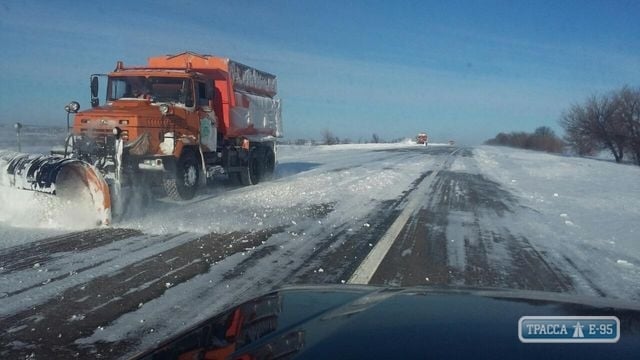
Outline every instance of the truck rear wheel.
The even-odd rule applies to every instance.
[[[248,163],[247,167],[240,172],[239,175],[241,183],[246,186],[251,185],[255,185],[259,183],[261,179],[263,170],[263,161],[259,155],[259,151],[255,148],[250,151]]]
[[[249,153],[249,161],[246,168],[240,172],[240,182],[244,185],[255,185],[263,181],[268,180],[273,173],[273,169],[275,160],[274,156],[268,156],[268,153],[274,153],[269,150],[263,150],[263,148],[255,147]],[[268,159],[274,159],[271,161]]]
[[[188,200],[194,197],[199,182],[200,170],[199,165],[196,157],[192,151],[184,151],[177,163],[175,173],[165,173],[163,180],[163,187],[168,197],[174,200]]]
[[[271,180],[273,176],[275,168],[275,155],[272,149],[266,146],[260,146],[251,149],[249,156],[247,167],[237,174],[241,184],[246,186],[251,185],[255,185],[261,182]]]
[[[262,179],[263,181],[267,181],[272,180],[274,176],[275,166],[275,156],[274,152],[270,149],[268,149],[265,153],[263,167],[263,174]]]

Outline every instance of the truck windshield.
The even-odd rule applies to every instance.
[[[170,77],[157,77],[130,76],[126,77],[110,77],[108,87],[108,100],[111,101],[121,99],[148,99],[154,102],[167,102],[184,104],[186,106],[193,106],[193,88],[191,79]]]

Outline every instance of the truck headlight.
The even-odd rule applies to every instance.
[[[65,111],[67,111],[69,113],[76,113],[78,112],[80,108],[80,104],[74,100],[67,105],[65,107]]]
[[[166,115],[170,113],[170,106],[167,104],[161,104],[160,106],[159,104],[159,109],[162,115]]]

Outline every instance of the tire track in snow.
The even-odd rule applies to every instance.
[[[356,226],[346,223],[334,229],[315,247],[313,255],[305,263],[295,270],[292,280],[295,283],[341,283],[349,279],[361,262],[378,242],[381,237],[396,220],[409,199],[424,180],[432,174],[433,169],[422,172],[418,178],[414,180],[409,188],[403,192],[401,196],[393,200],[388,200],[380,202],[370,211],[368,216],[361,220],[364,226]],[[425,156],[447,156],[456,148],[448,147],[415,147],[404,149],[385,149],[375,150],[375,152],[387,152],[403,158],[406,166],[407,156],[411,158]],[[440,161],[448,161],[444,159],[438,159],[436,164],[430,165],[436,168],[441,165]],[[383,169],[391,169],[389,166]]]
[[[422,180],[409,200],[406,206],[394,222],[384,234],[373,249],[367,255],[360,265],[356,269],[349,279],[349,283],[358,284],[368,284],[372,279],[397,238],[401,233],[409,220],[413,216],[420,210],[420,204],[432,187],[434,179],[437,179],[439,172],[449,168],[455,159],[454,155],[463,149],[458,148],[453,151],[449,152],[443,162],[437,166],[435,170],[427,177]]]
[[[0,274],[0,298],[7,298],[5,304],[0,309],[0,313],[11,313],[25,307],[33,306],[57,295],[59,292],[95,277],[110,273],[123,264],[137,261],[176,244],[184,241],[184,233],[161,235],[146,235],[129,237],[116,242],[107,243],[102,246],[79,252],[62,252],[43,263],[37,263],[32,267]],[[10,306],[6,306],[6,302],[10,302]]]
[[[45,239],[23,245],[7,248],[0,250],[0,272],[10,272],[30,268],[37,264],[41,266],[51,259],[56,257],[55,254],[74,252],[80,252],[136,236],[142,235],[141,231],[132,229],[114,228],[100,228],[66,234]]]
[[[309,219],[287,227],[292,231],[265,236],[270,240],[265,244],[260,244],[245,256],[229,256],[243,250],[236,247],[216,262],[207,263],[202,248],[186,245],[195,241],[193,234],[181,234],[169,244],[157,245],[155,250],[141,249],[100,264],[94,269],[87,270],[93,277],[81,283],[71,281],[75,277],[71,276],[25,291],[21,296],[47,288],[60,290],[46,300],[33,305],[0,319],[0,325],[11,330],[11,335],[0,336],[0,354],[13,357],[35,353],[40,357],[54,356],[83,356],[96,357],[99,352],[110,357],[125,353],[149,335],[148,331],[155,329],[154,335],[166,326],[177,326],[167,323],[167,319],[148,319],[154,324],[130,324],[131,319],[136,319],[142,314],[153,313],[158,305],[169,318],[180,311],[180,306],[204,301],[215,305],[205,309],[212,311],[227,303],[289,282],[297,272],[310,270],[309,261],[318,255],[311,249],[319,242],[326,241],[329,246],[351,252],[350,246],[356,244],[347,228],[349,220],[334,216],[338,230],[345,231],[325,238],[329,229],[317,225],[316,216],[323,218],[333,210],[332,203],[309,207],[309,212],[296,210],[296,221],[300,217]],[[412,163],[412,159],[426,155],[412,149],[409,154],[402,152],[389,152],[388,156],[377,156],[374,160],[388,162],[387,169],[402,171],[402,167]],[[365,178],[346,174],[336,186],[345,186],[362,181],[381,168],[380,164],[367,163]],[[101,326],[122,335],[117,339],[110,339],[87,346],[79,343],[91,344],[93,338],[100,338]],[[219,251],[225,251],[224,243],[230,239],[211,238],[206,242]],[[107,254],[116,249],[118,243],[108,243],[93,250]],[[293,235],[294,228],[296,232],[307,230],[307,236],[319,235],[309,243]],[[367,242],[358,244],[353,251],[360,257],[368,251]],[[176,292],[181,293],[188,302],[175,303]],[[52,258],[45,262],[48,266],[57,265],[62,258]],[[71,254],[77,261],[79,256],[91,254],[86,251]],[[150,309],[146,304],[137,312],[140,303],[149,303]],[[185,319],[186,308],[178,318]],[[398,202],[405,202],[405,193]],[[356,260],[346,263],[352,267]],[[123,332],[112,328],[131,330]],[[130,261],[134,254],[138,260]],[[89,264],[97,264],[92,259]],[[206,301],[200,297],[210,297]],[[196,310],[190,309],[189,315]],[[65,330],[55,333],[56,329]],[[170,290],[173,294],[164,294]]]
[[[335,230],[335,234],[324,239],[319,245],[308,263],[296,270],[295,283],[339,283],[348,279],[360,264],[360,260],[364,258],[377,243],[381,236],[393,223],[402,211],[402,205],[424,178],[430,175],[433,171],[429,170],[424,173],[413,183],[411,188],[404,192],[400,198],[381,202],[377,207],[373,209],[366,221],[367,225],[350,232],[347,225]],[[322,268],[322,272],[317,271]]]
[[[565,292],[574,289],[571,280],[534,248],[526,238],[512,235],[507,228],[496,227],[494,222],[512,213],[514,207],[520,207],[515,197],[494,182],[478,174],[452,172],[446,167],[434,175],[435,179],[430,192],[425,198],[425,204],[405,226],[390,249],[388,255],[380,264],[370,283],[405,286],[424,285],[457,285],[529,289]],[[472,157],[471,151],[462,151],[453,155]]]
[[[53,299],[14,314],[0,318],[0,327],[7,329],[0,337],[1,349],[0,354],[6,357],[24,357],[34,353],[43,358],[54,357],[91,356],[92,349],[73,345],[76,339],[89,336],[97,329],[108,324],[124,314],[136,310],[144,303],[163,295],[166,290],[205,272],[218,261],[238,252],[261,245],[272,235],[282,231],[282,227],[250,233],[207,234],[144,259],[120,268],[118,271],[97,277],[85,283],[68,288]]]

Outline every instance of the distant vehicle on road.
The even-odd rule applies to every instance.
[[[428,142],[428,138],[427,134],[423,132],[418,134],[416,140],[417,144],[422,144],[426,146]]]

